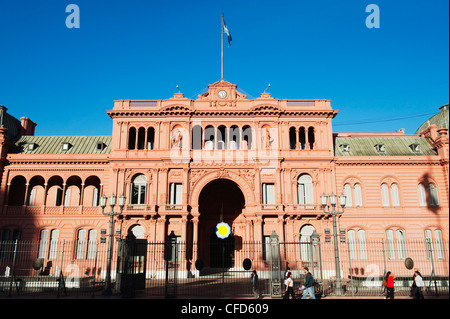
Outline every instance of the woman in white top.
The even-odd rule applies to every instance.
[[[286,287],[284,298],[285,299],[289,299],[289,294],[294,300],[294,292],[293,287],[294,283],[292,277],[291,279],[291,274],[289,271],[286,275],[287,279],[286,277],[285,283]]]
[[[415,270],[414,274],[415,290],[414,299],[424,299],[423,292],[423,285],[424,287],[423,279],[419,271],[417,270]]]

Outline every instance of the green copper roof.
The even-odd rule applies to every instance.
[[[418,136],[365,136],[343,137],[338,136],[334,138],[335,156],[428,156],[438,155],[432,147],[426,140],[424,137]],[[376,145],[379,145],[383,151],[378,151]]]
[[[425,129],[429,126],[433,124],[434,124],[439,128],[443,127],[449,129],[449,104],[447,104],[440,107],[440,112],[436,114],[423,123],[417,130],[414,134],[420,134],[421,131]]]
[[[111,147],[111,136],[23,136],[10,148],[9,153],[14,154],[109,154]],[[68,143],[69,145],[67,150],[63,149],[63,143]]]

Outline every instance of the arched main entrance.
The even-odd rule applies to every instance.
[[[234,244],[235,238],[232,233],[227,239],[218,239],[215,233],[216,225],[222,221],[227,223],[233,229],[233,221],[241,214],[245,204],[245,199],[243,194],[238,185],[233,181],[226,179],[217,179],[208,183],[201,191],[199,197],[199,210],[200,214],[199,218],[198,239],[198,257],[202,260],[205,267],[219,268],[224,267],[228,268],[234,266]]]

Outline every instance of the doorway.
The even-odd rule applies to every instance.
[[[233,230],[233,222],[242,212],[242,210],[245,206],[245,198],[239,186],[233,181],[226,179],[217,179],[209,183],[204,187],[199,196],[199,210],[200,214],[199,221],[198,246],[198,258],[201,259],[205,267],[218,268],[224,267],[229,268],[234,266],[235,237],[231,233],[227,239],[221,239],[216,236],[216,225],[220,222],[226,222]]]

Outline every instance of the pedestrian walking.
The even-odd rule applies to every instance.
[[[309,271],[308,267],[304,267],[304,271],[306,275],[303,294],[302,297],[302,299],[306,299],[306,297],[309,293],[311,297],[311,299],[316,299],[314,292],[314,279],[312,275]]]
[[[285,283],[286,287],[285,294],[283,298],[284,299],[289,299],[289,296],[291,296],[293,300],[294,298],[294,293],[293,289],[294,283],[292,277],[291,279],[291,274],[289,271],[286,275],[287,277]]]
[[[251,278],[252,284],[252,288],[255,300],[256,299],[260,299],[260,296],[258,288],[259,283],[258,276],[256,270],[253,270],[252,273]]]
[[[423,278],[418,269],[416,269],[414,273],[414,277],[415,289],[414,299],[424,299],[423,290],[424,283],[423,282]]]
[[[384,281],[385,281],[386,285],[387,294],[385,298],[386,299],[394,299],[394,279],[396,278],[392,273],[391,271],[388,271],[386,274]]]

